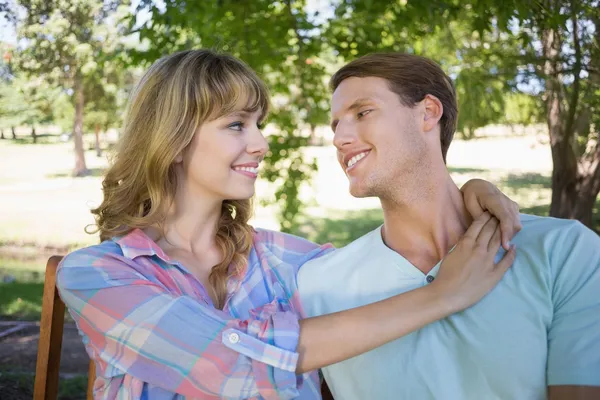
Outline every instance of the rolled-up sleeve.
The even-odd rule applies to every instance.
[[[248,321],[246,332],[240,331],[234,328],[230,328],[223,331],[222,340],[225,345],[235,351],[246,356],[252,360],[252,369],[255,382],[261,395],[266,398],[293,398],[298,396],[297,388],[301,383],[301,376],[297,376],[295,372],[299,354],[294,351],[297,347],[299,338],[299,325],[297,315],[291,311],[287,303],[277,300],[252,312],[254,319]]]
[[[252,312],[252,319],[241,320],[188,296],[170,292],[161,285],[149,280],[126,259],[115,254],[95,254],[84,249],[67,256],[60,265],[57,277],[57,284],[60,295],[79,328],[89,338],[88,349],[107,364],[142,381],[183,395],[203,398],[214,396],[225,398],[251,398],[259,396],[269,399],[290,399],[298,396],[298,386],[302,381],[295,373],[298,356],[296,352],[299,332],[298,318],[285,301],[276,300]]]

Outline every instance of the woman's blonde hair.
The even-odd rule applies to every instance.
[[[177,184],[174,163],[175,159],[190,143],[195,133],[204,122],[229,114],[245,102],[245,109],[252,112],[260,110],[264,117],[269,109],[269,98],[266,86],[248,66],[234,57],[208,50],[189,50],[162,58],[150,67],[131,94],[121,136],[103,182],[103,201],[100,206],[92,211],[101,240],[123,235],[136,228],[143,229],[152,226],[162,226],[166,213],[173,200]],[[213,267],[209,277],[211,289],[217,300],[217,307],[222,308],[227,294],[227,281],[230,276],[240,273],[245,267],[252,244],[252,229],[248,224],[252,209],[251,200],[224,200],[216,240],[223,257],[222,262]]]

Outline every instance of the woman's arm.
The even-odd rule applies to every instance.
[[[495,186],[491,183],[481,179],[471,179],[464,184],[460,189],[463,195],[466,208],[473,218],[479,217],[486,211],[497,218],[500,222],[502,238],[502,245],[505,250],[509,251],[509,242],[522,228],[520,217],[518,204],[506,196]]]

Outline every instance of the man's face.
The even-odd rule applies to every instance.
[[[332,114],[332,129],[334,133],[334,143],[338,152],[338,160],[349,179],[350,193],[356,197],[397,197],[397,190],[410,191],[412,186],[419,181],[414,177],[424,173],[424,159],[426,151],[426,144],[422,134],[422,125],[423,115],[420,107],[406,107],[401,103],[398,95],[390,90],[386,80],[376,77],[353,77],[343,80],[333,94],[331,110]]]

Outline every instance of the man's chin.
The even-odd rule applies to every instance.
[[[372,197],[368,191],[358,185],[354,185],[350,184],[349,191],[352,196],[356,198],[359,198]]]

